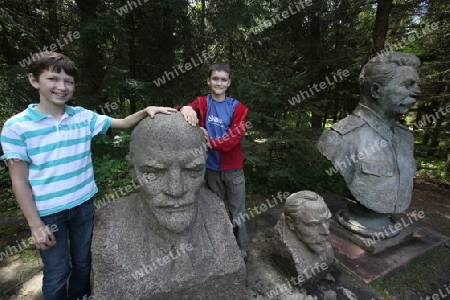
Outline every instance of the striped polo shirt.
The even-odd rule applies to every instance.
[[[4,160],[11,159],[16,159],[28,162],[28,178],[39,216],[44,216],[56,213],[76,206],[91,198],[98,190],[95,183],[91,155],[91,141],[94,136],[100,133],[105,134],[111,123],[111,118],[80,107],[73,107],[66,105],[64,114],[59,121],[52,116],[43,114],[34,109],[37,104],[30,104],[27,109],[6,121],[1,134],[1,143],[4,153],[0,158]]]

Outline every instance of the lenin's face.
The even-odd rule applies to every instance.
[[[412,105],[416,102],[415,98],[421,94],[420,88],[418,86],[419,78],[417,72],[414,68],[407,66],[401,66],[403,67],[398,67],[396,76],[384,84],[379,86],[376,91],[376,96],[378,99],[378,104],[377,113],[385,116],[389,118],[395,118],[401,115],[407,114]]]
[[[137,153],[134,153],[132,158],[134,167],[135,177],[140,178],[150,177],[152,180],[142,180],[143,184],[140,189],[139,195],[151,218],[156,218],[160,225],[164,227],[168,230],[175,233],[180,233],[187,229],[196,218],[198,207],[198,195],[204,179],[205,159],[203,155],[194,156],[190,148],[183,141],[179,141],[172,144],[170,148],[165,150],[148,147],[143,149]]]

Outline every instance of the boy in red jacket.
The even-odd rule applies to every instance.
[[[241,140],[244,135],[246,124],[245,120],[248,110],[242,103],[235,99],[226,96],[226,92],[231,83],[230,75],[231,71],[229,65],[222,63],[217,63],[210,66],[207,80],[207,84],[211,89],[211,93],[206,96],[198,97],[186,106],[182,107],[180,111],[183,115],[186,121],[193,125],[199,123],[200,127],[205,128],[204,133],[207,140],[208,156],[206,166],[205,179],[209,188],[223,200],[229,208],[234,227],[234,233],[238,244],[245,260],[248,248],[245,220],[245,179],[243,169],[243,154],[241,146]]]

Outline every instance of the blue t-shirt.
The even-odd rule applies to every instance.
[[[205,126],[208,133],[210,139],[221,138],[227,133],[230,127],[234,111],[238,103],[237,100],[226,96],[225,100],[220,102],[213,99],[210,93],[207,97],[207,113],[205,119]],[[220,153],[219,151],[208,149],[208,156],[206,164],[206,168],[211,169],[216,171],[220,171]]]

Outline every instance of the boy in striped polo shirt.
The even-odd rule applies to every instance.
[[[116,119],[79,107],[72,107],[65,104],[72,98],[78,71],[74,63],[64,55],[52,51],[30,64],[28,78],[32,86],[38,90],[40,97],[39,104],[30,104],[27,109],[11,118],[4,124],[1,135],[1,143],[4,153],[1,159],[7,160],[14,194],[28,222],[34,243],[40,254],[44,264],[43,294],[46,300],[79,299],[90,296],[90,270],[91,266],[90,249],[93,227],[94,209],[92,197],[98,190],[94,181],[91,154],[91,139],[98,134],[105,134],[109,127],[123,129],[132,127],[149,114],[151,118],[157,113],[169,114],[177,110],[170,108],[150,106],[123,119]]]

